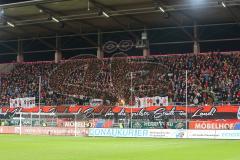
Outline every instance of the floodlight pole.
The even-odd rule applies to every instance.
[[[75,124],[74,122],[75,132],[75,138],[77,135],[77,125],[76,118],[76,114],[74,115],[75,117],[74,118]]]
[[[41,76],[39,76],[39,93],[38,102],[39,116],[39,126],[41,126],[40,122],[40,118],[41,104],[41,83],[42,79],[41,81]]]
[[[130,91],[131,95],[131,98],[130,96],[131,102],[132,104],[133,102],[133,92],[132,94],[133,90],[133,87],[132,89],[133,83],[132,85],[133,81],[133,76],[131,71],[131,91],[130,89],[131,93]],[[132,107],[134,106],[131,105],[131,120],[130,118],[131,122],[131,128],[133,128],[132,117],[132,112],[133,108]]]
[[[20,118],[19,126],[20,130],[19,128],[19,134],[22,135],[22,112],[20,112],[20,114],[19,118]]]
[[[31,127],[33,127],[32,118],[32,111],[31,114]]]
[[[197,24],[198,23],[194,22],[193,32],[194,34],[194,38],[193,53],[195,54],[199,54],[200,52],[200,46],[198,38],[198,31]]]
[[[186,85],[186,96],[185,94],[186,98],[185,96],[186,100],[186,103],[185,101],[186,107],[185,105],[186,109],[185,107],[186,113],[186,119],[185,124],[186,122],[185,126],[186,124],[186,129],[187,131],[187,126],[188,112],[188,96],[187,98],[188,90],[188,81],[187,83],[188,79],[188,73],[187,69],[185,75],[186,79],[186,83],[185,81]]]

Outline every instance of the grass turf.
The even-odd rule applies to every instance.
[[[0,159],[3,160],[239,160],[240,158],[239,153],[240,141],[236,140],[212,140],[168,139],[152,139],[130,138],[98,138],[90,137],[86,138],[76,137],[59,137],[37,136],[29,136],[7,135],[0,135]]]

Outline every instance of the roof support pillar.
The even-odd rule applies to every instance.
[[[104,58],[104,54],[102,48],[102,35],[101,31],[98,31],[98,41],[97,54],[97,58],[99,59],[103,59]]]
[[[145,28],[144,32],[143,32],[141,37],[144,45],[143,50],[143,56],[146,57],[150,56],[150,51],[149,44],[148,35],[146,30]]]
[[[193,27],[194,31],[193,30],[194,34],[194,40],[193,49],[193,53],[196,54],[200,53],[200,46],[198,38],[198,35],[197,28],[198,30],[197,25],[195,21],[194,25],[194,29]]]
[[[55,58],[55,63],[59,63],[62,59],[62,54],[61,47],[62,49],[61,44],[61,38],[60,37],[56,37],[56,43]]]
[[[17,63],[21,63],[24,62],[23,49],[23,45],[22,40],[18,40],[18,46],[17,59]]]
[[[149,48],[144,48],[143,51],[143,56],[145,57],[149,57],[150,56],[150,52]]]

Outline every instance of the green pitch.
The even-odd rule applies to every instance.
[[[3,160],[239,160],[240,158],[239,152],[240,146],[240,141],[236,140],[197,140],[175,139],[163,139],[119,138],[92,138],[70,137],[59,137],[37,136],[29,136],[7,135],[0,135],[0,159]]]

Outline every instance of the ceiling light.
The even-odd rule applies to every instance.
[[[57,19],[58,18],[52,17],[52,20],[58,23],[61,21]]]
[[[4,9],[0,9],[0,14],[1,16],[4,15]]]
[[[225,5],[224,1],[222,1],[221,4],[225,9],[226,7],[226,3]]]
[[[158,7],[161,12],[165,13],[165,10],[160,6]]]
[[[110,17],[107,13],[103,11],[102,13],[105,17],[109,18]]]
[[[7,24],[12,27],[14,27],[16,26],[12,23],[8,21],[7,20]]]
[[[90,11],[90,1],[88,0],[88,11]]]

